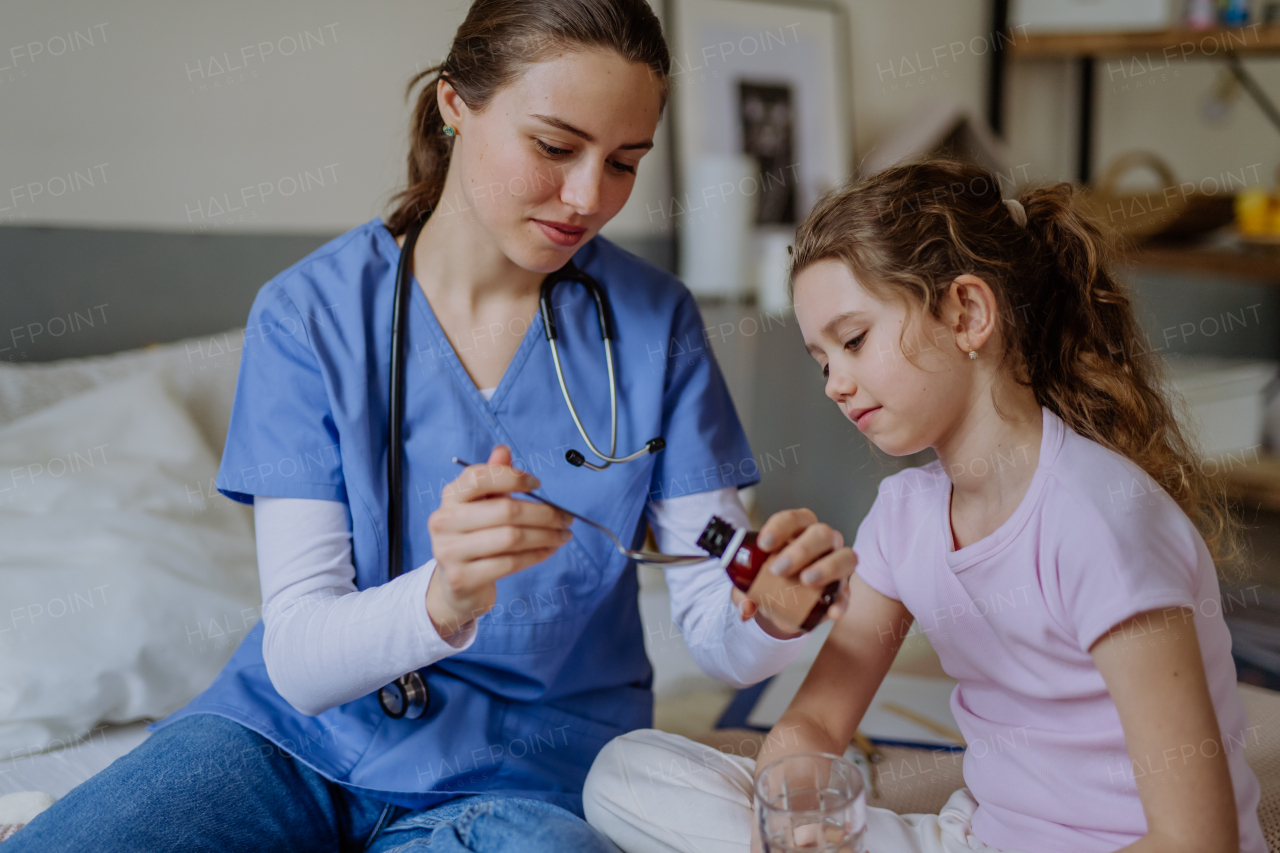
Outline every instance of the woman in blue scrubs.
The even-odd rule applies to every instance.
[[[644,0],[477,0],[440,68],[425,72],[412,126],[408,186],[389,220],[374,219],[331,242],[263,286],[250,313],[233,412],[216,487],[226,496],[254,505],[264,614],[208,690],[158,724],[145,743],[54,805],[8,842],[7,850],[389,850],[407,844],[438,850],[614,850],[610,842],[582,821],[581,785],[597,751],[616,735],[652,724],[651,672],[638,611],[636,569],[597,531],[511,493],[534,488],[639,545],[647,512],[662,545],[687,548],[712,511],[742,515],[735,491],[758,480],[752,456],[715,361],[668,358],[673,343],[702,336],[702,321],[691,295],[677,280],[596,235],[626,202],[666,101],[669,59],[659,24]],[[605,287],[612,305],[619,400],[618,447],[626,452],[662,435],[667,449],[599,472],[567,464],[564,451],[580,443],[561,396],[538,308],[540,281],[571,259]],[[739,686],[771,675],[792,659],[805,639],[784,634],[745,603],[731,604],[728,582],[714,564],[668,572],[675,616],[703,668]],[[608,377],[593,304],[577,284],[558,288],[554,308],[566,380],[589,435],[609,434]],[[773,517],[761,536],[816,588],[852,573],[854,559],[838,535],[802,510]],[[403,448],[386,447],[392,298],[405,231],[429,212],[414,252],[406,348]],[[405,538],[399,576],[388,581],[386,453],[403,453]],[[425,671],[431,706],[421,719],[391,718],[378,705],[378,688],[416,669]],[[486,464],[458,469],[452,456]]]

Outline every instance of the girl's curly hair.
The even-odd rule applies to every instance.
[[[825,259],[840,259],[874,297],[900,299],[938,318],[942,299],[955,277],[968,273],[986,280],[998,300],[1001,336],[1006,345],[1000,363],[1075,432],[1129,458],[1159,484],[1197,526],[1223,576],[1240,576],[1244,557],[1239,523],[1230,512],[1224,484],[1210,473],[1176,419],[1172,404],[1161,392],[1161,366],[1142,336],[1126,290],[1108,269],[1112,238],[1080,208],[1068,183],[1026,189],[1017,197],[1026,213],[1026,226],[1020,225],[1004,200],[998,177],[975,165],[949,160],[932,160],[889,168],[822,197],[797,234],[790,279],[806,267]]]

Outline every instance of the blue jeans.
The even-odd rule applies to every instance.
[[[197,714],[159,730],[132,751],[74,789],[4,843],[0,853],[109,851],[115,853],[274,851],[366,851],[370,853],[484,851],[620,853],[617,847],[572,812],[553,804],[533,799],[486,794],[465,796],[439,806],[415,811],[363,797],[329,780],[240,723],[216,715]]]

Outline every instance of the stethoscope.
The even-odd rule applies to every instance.
[[[604,464],[592,464],[576,449],[569,449],[564,456],[571,465],[601,471],[613,464],[627,462],[664,449],[666,441],[661,437],[650,439],[641,449],[622,457],[615,457],[618,414],[616,375],[612,348],[613,330],[610,304],[606,292],[594,278],[576,267],[571,260],[560,269],[546,276],[540,288],[540,310],[559,385],[572,418],[587,446]],[[586,287],[594,302],[602,339],[604,343],[609,379],[611,418],[609,454],[601,453],[590,439],[578,414],[566,384],[557,343],[558,334],[552,306],[554,286],[564,281],[576,281]],[[404,339],[407,320],[413,251],[422,228],[431,212],[429,207],[425,214],[408,228],[399,261],[393,302],[388,439],[388,529],[389,551],[388,580],[400,575],[403,547],[401,429],[404,393]],[[417,719],[424,715],[429,705],[429,693],[420,671],[414,671],[381,688],[377,697],[382,708],[389,717]]]

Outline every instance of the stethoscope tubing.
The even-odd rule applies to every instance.
[[[609,378],[611,417],[611,436],[609,454],[602,453],[591,440],[580,419],[568,390],[560,360],[556,339],[549,340],[558,381],[568,409],[581,435],[588,447],[596,456],[605,461],[605,465],[597,465],[584,461],[583,465],[594,470],[603,470],[612,464],[631,461],[652,452],[647,446],[625,457],[615,457],[617,434],[617,394],[611,340],[606,338],[604,342]]]
[[[390,385],[388,439],[388,546],[389,550],[388,579],[394,579],[400,574],[403,557],[402,457],[401,428],[404,399],[404,342],[410,298],[408,284],[411,274],[411,262],[418,237],[430,212],[429,208],[424,215],[407,229],[397,271],[397,280],[393,301],[393,322],[391,342]]]
[[[551,349],[558,382],[567,407],[578,431],[592,453],[605,463],[598,465],[587,461],[579,455],[577,461],[570,459],[572,464],[584,466],[601,472],[613,464],[631,461],[662,448],[664,444],[659,440],[652,440],[636,452],[622,457],[613,456],[616,452],[618,421],[618,396],[612,342],[614,335],[609,299],[602,286],[592,277],[580,269],[570,260],[559,270],[547,276],[540,289],[540,309],[544,322],[544,330]],[[600,332],[605,351],[609,383],[611,424],[609,453],[602,452],[590,438],[577,412],[565,379],[557,344],[558,330],[552,306],[552,297],[555,286],[564,281],[578,282],[586,288],[595,305]]]

